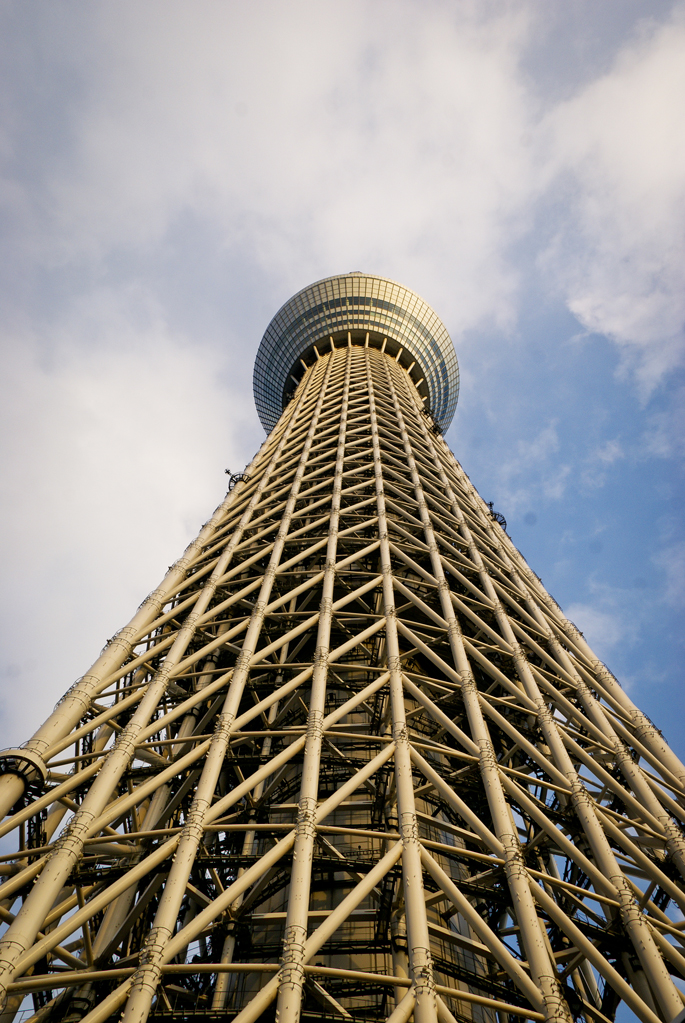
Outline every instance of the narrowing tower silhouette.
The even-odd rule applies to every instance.
[[[268,438],[245,473],[231,477],[228,495],[180,558],[28,743],[0,754],[1,835],[16,835],[16,851],[0,857],[0,1022],[211,1021],[385,1020],[422,1022],[611,1021],[621,1000],[642,1023],[674,1020],[683,1011],[685,871],[685,768],[543,587],[443,441],[458,395],[458,366],[452,343],[437,315],[413,292],[382,278],[355,272],[316,283],[286,302],[266,331],[255,364],[255,398]]]

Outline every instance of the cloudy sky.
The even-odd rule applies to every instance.
[[[225,493],[224,468],[242,469],[263,439],[250,392],[253,357],[269,318],[290,295],[315,279],[355,269],[387,275],[418,291],[439,312],[454,339],[462,369],[461,401],[447,439],[484,497],[505,514],[511,536],[554,595],[677,749],[685,753],[682,683],[685,542],[682,525],[685,268],[685,4],[658,0],[497,2],[486,0],[345,0],[339,3],[122,0],[97,4],[0,1],[0,261],[2,568],[0,745],[23,741],[157,582]]]

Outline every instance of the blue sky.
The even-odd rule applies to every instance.
[[[463,373],[460,403],[447,440],[484,497],[506,515],[511,536],[550,590],[682,756],[685,752],[681,674],[685,560],[682,510],[685,155],[685,4],[659,2],[367,2],[323,3],[110,2],[0,3],[0,206],[0,274],[2,559],[1,744],[23,741],[132,612],[224,495],[224,468],[242,469],[264,438],[252,402],[251,368],[264,327],[283,301],[313,279],[359,269],[398,279],[431,302],[453,336]]]

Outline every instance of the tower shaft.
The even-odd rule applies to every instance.
[[[19,834],[19,851],[5,860],[0,911],[8,927],[0,939],[0,980],[7,1021],[31,994],[35,1021],[225,1019],[239,1021],[320,1019],[450,1021],[612,1019],[621,998],[643,1023],[675,1019],[684,1004],[673,979],[685,976],[682,934],[671,911],[685,911],[684,768],[544,590],[444,443],[406,360],[352,332],[316,350],[279,422],[240,481],[162,583],[23,749],[5,753],[0,791],[9,812],[0,832]]]

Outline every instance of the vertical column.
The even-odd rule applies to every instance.
[[[3,997],[14,972],[14,967],[20,956],[34,941],[44,917],[82,853],[84,843],[92,823],[102,812],[119,780],[133,759],[138,735],[149,719],[167,688],[172,666],[179,661],[193,636],[197,619],[206,608],[247,523],[296,419],[296,414],[308,395],[313,378],[311,372],[303,386],[295,409],[237,529],[209,579],[199,594],[195,606],[186,618],[170,650],[143,698],[106,759],[83,802],[58,841],[43,870],[14,921],[0,942],[0,993]],[[237,662],[235,671],[239,673],[243,664]],[[249,659],[244,644],[242,657]],[[319,395],[319,408],[323,393],[323,387]],[[313,424],[309,432],[313,437]]]
[[[393,736],[395,743],[395,775],[400,833],[402,840],[402,869],[406,916],[410,973],[413,981],[416,999],[414,1014],[415,1023],[437,1023],[437,1007],[421,863],[421,850],[414,798],[410,749],[406,720],[392,570],[384,491],[381,446],[370,350],[365,348],[371,421],[375,481],[383,588],[384,613],[386,617],[386,640]],[[374,354],[374,366],[379,357]]]
[[[328,670],[342,484],[347,426],[352,348],[348,347],[345,352],[332,353],[329,357],[331,366],[344,359],[345,364],[337,448],[333,478],[325,568],[320,607],[304,756],[299,797],[292,871],[290,882],[278,996],[277,1015],[279,1023],[297,1023],[300,1017],[304,980],[304,959],[308,920],[313,852],[316,839],[315,815],[318,802],[319,775]]]
[[[517,836],[507,801],[502,788],[497,764],[488,729],[482,714],[477,687],[464,646],[460,628],[456,618],[420,478],[393,378],[390,365],[385,363],[388,386],[392,398],[427,545],[430,551],[431,567],[438,586],[442,612],[448,627],[448,635],[453,658],[461,679],[462,695],[472,736],[479,749],[479,767],[496,833],[504,849],[505,869],[512,900],[531,972],[544,1000],[546,1017],[550,1021],[570,1021],[570,1014],[562,995],[548,950],[543,926],[538,918]],[[406,396],[410,397],[409,386],[405,385]]]
[[[621,907],[622,921],[654,989],[662,1009],[668,1019],[680,1005],[679,997],[647,926],[640,913],[629,885],[620,868],[605,834],[598,820],[591,800],[577,773],[547,706],[540,692],[526,657],[514,634],[470,530],[429,435],[422,423],[425,441],[432,450],[434,463],[440,474],[452,512],[460,523],[459,528],[468,546],[470,556],[477,570],[485,593],[491,601],[502,635],[512,648],[517,672],[529,697],[538,708],[538,721],[555,763],[569,781],[574,807],[600,870],[614,884]]]
[[[506,533],[495,530],[488,516],[484,502],[452,455],[457,471],[478,509],[484,526],[501,552],[505,552],[512,567],[519,572],[525,581],[521,580],[522,588],[529,593],[534,601],[540,601],[556,624],[588,659],[599,682],[599,690],[603,687],[620,706],[631,721],[635,736],[661,765],[685,786],[685,766],[668,745],[659,731],[646,715],[633,703],[614,676],[592,650],[582,634],[565,616],[553,597],[547,592],[538,576],[532,571],[521,554]]]
[[[132,981],[131,991],[123,1018],[124,1023],[145,1023],[161,974],[161,968],[167,944],[173,934],[199,844],[203,837],[205,820],[213,799],[234,722],[249,674],[250,662],[257,646],[276,573],[287,537],[312,443],[314,439],[333,364],[331,360],[326,368],[315,407],[303,445],[297,468],[275,542],[241,650],[203,768],[153,925],[141,954],[141,964]]]

